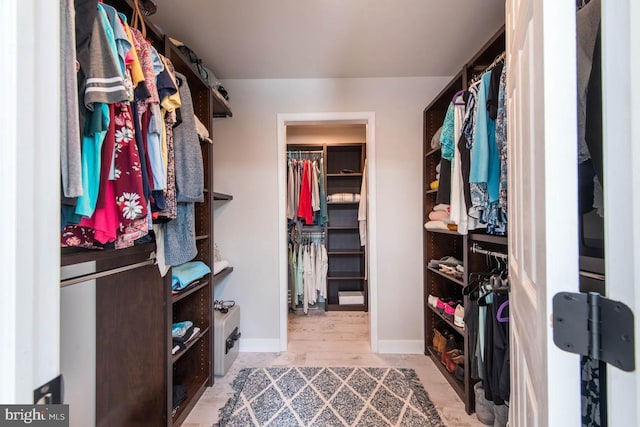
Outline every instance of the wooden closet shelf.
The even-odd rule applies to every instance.
[[[427,189],[425,193],[428,194],[434,194],[438,192],[438,189],[429,189],[428,191]]]
[[[230,274],[235,269],[231,266],[225,268],[218,273],[213,276],[213,281],[214,285],[218,283],[224,278]]]
[[[439,146],[438,148],[434,149],[433,149],[429,151],[425,154],[425,157],[429,157],[437,153],[440,153],[441,149]]]
[[[464,401],[464,384],[455,378],[455,376],[448,371],[441,361],[440,355],[437,353],[433,347],[429,346],[427,355],[431,357],[434,363],[442,373],[447,380],[460,398]]]
[[[491,243],[507,246],[508,242],[508,236],[502,236],[492,235],[480,233],[469,233],[470,240],[475,241]]]
[[[190,284],[188,289],[184,291],[177,293],[172,294],[172,303],[175,303],[198,291],[209,284],[209,280],[199,280],[194,283],[196,284]]]
[[[325,175],[329,178],[342,177],[362,177],[363,175],[363,173],[359,172],[361,173],[328,173]]]
[[[209,332],[209,327],[207,326],[199,332],[197,336],[188,343],[185,349],[181,350],[177,353],[173,355],[172,356],[172,363],[175,363],[174,364],[194,346],[199,340]]]
[[[450,281],[455,283],[463,287],[465,286],[464,282],[460,279],[459,279],[454,276],[445,273],[440,271],[437,269],[430,267],[427,266],[427,270],[428,270],[440,276],[445,278]]]
[[[327,280],[331,281],[332,280],[362,280],[366,279],[364,275],[362,273],[358,272],[352,273],[354,272],[336,272],[332,273],[329,273],[328,277],[327,275]]]
[[[327,202],[327,205],[335,206],[338,205],[348,206],[351,205],[351,206],[355,205],[359,205],[360,202],[358,201],[356,202]]]
[[[364,251],[359,251],[355,250],[351,251],[345,250],[341,250],[343,251],[330,251],[329,250],[328,255],[363,255],[364,253]]]
[[[233,196],[231,195],[217,192],[213,192],[213,194],[214,200],[221,201],[226,201],[233,200]]]
[[[208,239],[209,237],[209,235],[199,235],[195,237],[195,239],[196,241]]]
[[[462,236],[462,234],[461,234],[456,231],[440,229],[427,229],[425,230],[432,233],[445,234],[446,234],[458,236]]]
[[[61,261],[61,266],[76,264],[91,261],[101,262],[102,261],[111,261],[120,258],[127,259],[126,264],[131,263],[131,259],[144,254],[148,254],[156,250],[155,242],[150,242],[123,249],[90,250],[83,248],[68,247],[60,249]]]
[[[180,406],[172,418],[172,426],[179,426],[183,423],[187,416],[193,408],[204,391],[209,380],[209,376],[199,375],[192,376],[181,384],[187,388],[187,397],[183,403]]]
[[[213,107],[213,117],[220,118],[229,117],[233,116],[230,106],[227,100],[215,89],[211,88],[212,93]]]
[[[463,337],[465,336],[465,329],[455,326],[455,324],[434,308],[430,305],[425,305],[434,313],[438,316],[446,323],[456,332]]]

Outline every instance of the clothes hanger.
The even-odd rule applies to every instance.
[[[464,94],[465,90],[463,89],[458,91],[453,95],[452,100],[451,102],[455,104],[453,105],[463,105],[465,104],[460,104],[455,102],[458,97],[463,94]]]
[[[503,323],[509,322],[509,316],[502,316],[503,312],[509,305],[509,300],[505,300],[499,307],[496,314],[496,318],[498,322]]]

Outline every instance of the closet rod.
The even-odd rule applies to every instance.
[[[136,263],[99,272],[93,273],[88,274],[75,277],[69,279],[61,280],[60,287],[64,287],[91,280],[97,279],[108,276],[131,270],[145,266],[155,264],[156,258],[151,256],[148,260]]]
[[[482,249],[477,243],[474,243],[471,247],[471,251],[472,253],[483,254],[496,257],[503,259],[508,259],[508,255],[498,252],[490,251]]]
[[[287,154],[322,154],[325,152],[321,150],[320,151],[316,151],[298,150],[295,150],[291,151],[287,151]]]
[[[489,71],[490,71],[501,61],[505,59],[506,59],[506,51],[498,55],[493,61],[490,65],[485,68],[480,72],[474,75],[470,81],[468,86],[471,86],[478,82],[483,75]]]

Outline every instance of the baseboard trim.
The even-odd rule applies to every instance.
[[[378,353],[397,354],[424,354],[424,340],[378,340]]]
[[[242,337],[239,341],[239,352],[280,352],[280,339],[242,339]]]

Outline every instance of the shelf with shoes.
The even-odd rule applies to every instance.
[[[455,317],[451,321],[451,308],[446,315],[428,302],[435,297],[461,302],[459,314],[471,306],[471,299],[462,292],[468,284],[469,273],[486,270],[487,265],[486,256],[471,253],[471,245],[475,243],[492,250],[497,250],[501,244],[506,252],[507,237],[490,235],[480,231],[462,234],[454,227],[450,227],[449,209],[450,199],[447,172],[451,170],[451,163],[444,157],[440,145],[440,131],[450,104],[455,96],[461,91],[467,88],[474,72],[487,66],[500,53],[504,51],[504,29],[500,29],[486,44],[441,91],[425,109],[423,115],[423,222],[424,292],[424,310],[425,354],[432,358],[449,383],[465,404],[465,410],[470,414],[474,412],[475,406],[473,385],[477,380],[472,379],[467,368],[462,376],[458,379],[440,362],[440,354],[433,345],[433,340],[440,328],[458,336],[465,365],[469,365],[469,331],[467,327],[461,327],[455,323]],[[449,266],[442,268],[433,262],[447,257],[453,257],[460,261],[461,267]]]

